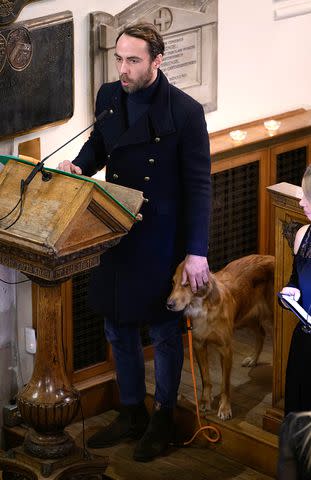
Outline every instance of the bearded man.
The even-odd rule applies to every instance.
[[[120,398],[120,413],[114,422],[88,439],[88,447],[99,448],[114,445],[129,437],[139,439],[134,452],[135,461],[148,461],[165,451],[174,435],[173,410],[176,404],[183,361],[183,344],[179,313],[169,311],[166,307],[166,299],[171,289],[172,277],[177,265],[184,259],[183,283],[189,283],[194,292],[208,282],[209,271],[207,259],[211,190],[209,142],[203,108],[199,103],[171,84],[160,69],[164,53],[163,39],[153,24],[137,24],[125,28],[116,39],[115,59],[120,81],[102,85],[97,96],[95,116],[106,110],[110,113],[98,123],[74,162],[64,161],[59,166],[60,170],[91,176],[106,165],[106,181],[143,191],[145,201],[142,209],[143,221],[134,225],[126,237],[102,256],[101,264],[92,274],[90,285],[90,299],[94,308],[104,316],[106,339],[111,343],[115,361]],[[154,409],[150,417],[143,402],[146,394],[144,359],[139,328],[149,325],[149,336],[154,347],[155,383]]]

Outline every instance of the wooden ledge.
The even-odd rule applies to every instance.
[[[297,131],[302,135],[311,133],[311,110],[300,109],[260,119],[255,121],[238,125],[222,130],[210,134],[210,145],[212,158],[214,161],[231,156],[249,152],[256,149],[268,147],[297,137]],[[281,127],[271,136],[264,126],[264,121],[272,118],[281,121]],[[246,137],[243,141],[238,142],[232,140],[228,132],[233,130],[244,130],[248,133]]]

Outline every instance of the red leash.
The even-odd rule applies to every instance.
[[[196,412],[199,428],[188,441],[183,442],[181,446],[187,446],[191,444],[197,436],[198,434],[202,432],[205,438],[211,443],[217,443],[221,438],[221,432],[217,427],[209,425],[202,425],[199,409],[199,404],[198,400],[197,391],[196,379],[194,369],[193,347],[192,340],[192,327],[191,320],[187,316],[186,323],[188,336],[190,361],[192,377],[194,389],[194,393],[196,406]]]

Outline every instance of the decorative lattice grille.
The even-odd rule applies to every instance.
[[[283,182],[287,182],[296,185],[301,185],[302,177],[306,167],[307,161],[307,147],[302,147],[289,151],[285,152],[281,154],[277,155],[276,179],[276,183]]]
[[[242,256],[257,252],[258,228],[258,195],[259,173],[259,162],[257,161],[221,172],[212,175],[213,193],[213,203],[209,255],[209,260],[210,268],[214,271],[219,270],[229,262]]]
[[[104,323],[103,318],[95,314],[91,311],[87,301],[89,274],[88,272],[84,272],[73,277],[73,328],[74,350],[74,371],[106,360],[106,349],[107,345],[104,333]]]

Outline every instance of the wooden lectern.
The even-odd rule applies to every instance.
[[[3,455],[0,459],[0,469],[4,471],[3,478],[22,478],[34,480],[41,478],[61,479],[100,478],[107,465],[107,458],[100,457],[87,459],[64,430],[76,415],[79,407],[79,394],[71,385],[66,375],[62,339],[62,320],[61,283],[75,274],[99,265],[101,253],[119,242],[141,216],[138,212],[143,202],[142,192],[115,185],[96,181],[87,177],[72,175],[46,168],[53,176],[46,182],[40,171],[33,179],[20,200],[21,181],[26,179],[34,166],[29,162],[13,157],[0,157],[0,162],[5,165],[0,174],[0,263],[22,272],[39,286],[36,307],[37,325],[37,350],[33,374],[31,379],[18,396],[18,406],[24,421],[31,427],[22,446],[10,451],[10,458]],[[100,473],[98,477],[93,477],[95,471]]]
[[[274,325],[273,352],[273,377],[272,406],[266,413],[263,420],[264,429],[277,434],[284,415],[284,401],[285,379],[287,361],[292,334],[298,320],[292,312],[281,307],[278,303],[276,294],[285,286],[291,275],[293,259],[293,244],[296,232],[303,225],[307,223],[307,220],[302,209],[299,204],[302,194],[301,187],[284,182],[278,184],[267,187],[272,199],[274,223],[275,227],[275,256],[276,260],[275,275],[275,302]]]

